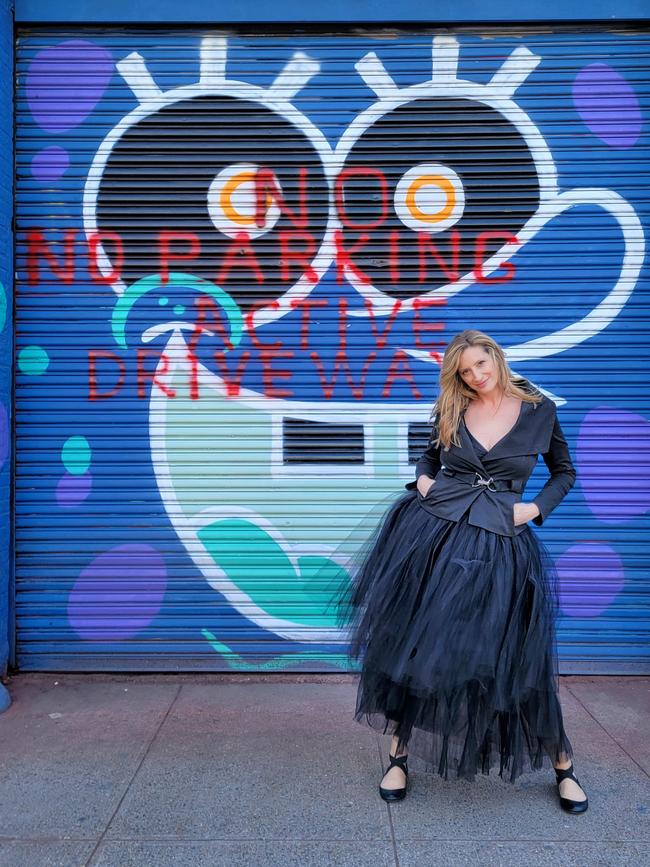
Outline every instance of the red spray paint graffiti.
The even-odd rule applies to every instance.
[[[363,298],[374,343],[355,374],[351,368],[346,328],[347,311],[345,299],[294,299],[289,306],[300,313],[300,349],[314,366],[325,399],[331,399],[338,381],[346,381],[355,399],[363,399],[367,378],[387,342],[404,302],[396,300],[380,329],[370,299]],[[257,302],[245,312],[245,328],[253,349],[242,352],[233,368],[228,331],[217,306],[209,297],[194,298],[194,329],[188,343],[189,392],[192,399],[200,399],[197,344],[207,330],[221,338],[222,346],[212,356],[231,396],[238,395],[244,374],[252,362],[261,365],[264,394],[271,398],[291,398],[291,368],[286,364],[295,358],[295,352],[278,341],[263,340],[255,328],[255,315],[278,301]],[[388,218],[392,203],[389,182],[381,170],[371,167],[344,168],[334,182],[334,208],[340,227],[332,232],[332,255],[338,285],[344,284],[347,275],[361,284],[371,284],[371,278],[360,265]],[[81,239],[76,229],[67,229],[57,243],[36,228],[25,235],[28,285],[37,287],[45,275],[69,286],[75,282],[78,268],[84,268],[92,282],[106,286],[121,280],[125,266],[125,242],[116,231],[102,231]],[[408,232],[411,280],[416,262],[417,285],[429,284],[432,280],[453,283],[461,278],[461,262],[473,261],[472,277],[479,283],[493,284],[511,281],[515,275],[515,265],[505,261],[497,272],[485,274],[482,266],[496,245],[517,247],[517,238],[509,232],[486,230],[472,235],[468,242],[474,249],[465,250],[462,231],[453,229],[441,248],[432,232]],[[308,169],[298,170],[296,205],[289,207],[274,173],[267,168],[256,171],[254,193],[254,223],[263,229],[271,206],[276,207],[292,228],[276,233],[280,281],[291,285],[303,276],[314,285],[320,279],[312,264],[317,253],[318,240],[309,230],[308,195]],[[230,280],[245,276],[257,287],[268,281],[250,234],[242,230],[229,239],[220,260],[214,263],[214,281],[227,291]],[[201,238],[194,232],[162,230],[157,233],[154,261],[163,285],[177,266],[189,270],[202,254]],[[117,353],[94,348],[88,352],[88,396],[91,401],[106,400],[118,394],[128,379],[127,361]],[[412,300],[412,345],[441,361],[443,323],[428,321],[423,312],[445,303],[442,299],[416,298]],[[172,400],[176,394],[165,381],[169,360],[153,349],[139,349],[136,354],[135,381],[137,396],[144,399],[149,388],[157,388]],[[337,304],[338,344],[329,372],[318,350],[309,343],[313,311]],[[388,397],[396,380],[407,384],[415,400],[420,397],[410,365],[410,355],[397,349],[389,361],[382,395]],[[398,286],[402,278],[404,236],[399,230],[383,231],[382,240],[387,243],[389,285]],[[372,212],[356,216],[346,208],[346,183],[352,179],[368,183]]]

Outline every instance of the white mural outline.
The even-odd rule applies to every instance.
[[[333,557],[334,547],[315,543],[292,544],[268,518],[251,508],[230,504],[203,508],[189,518],[178,499],[168,455],[167,421],[176,403],[159,389],[152,388],[149,401],[149,432],[152,463],[157,484],[164,507],[175,531],[188,553],[211,587],[219,592],[238,611],[257,625],[288,639],[303,642],[345,642],[345,630],[313,627],[308,629],[304,625],[272,616],[254,603],[252,599],[237,586],[215,562],[198,536],[200,530],[220,519],[242,518],[254,524],[269,535],[280,546],[297,571],[297,556],[307,553],[328,557],[346,569],[347,563],[340,555]],[[240,406],[270,417],[270,425],[285,416],[316,421],[347,421],[354,417],[372,437],[375,426],[392,421],[398,427],[398,436],[407,449],[408,422],[424,422],[429,410],[422,403],[400,404],[307,401],[274,399],[270,400],[257,392],[242,388],[238,398],[227,397],[227,385],[222,379],[202,364],[197,363],[200,390],[209,390],[232,403],[234,412]],[[188,348],[182,334],[182,323],[176,323],[165,349],[166,360],[159,361],[157,370],[160,380],[172,381],[179,367],[189,369]],[[143,342],[149,342],[168,330],[158,325],[143,334]],[[372,441],[364,465],[369,473],[375,474],[374,445]],[[402,482],[412,479],[412,466],[401,462]],[[339,479],[338,468],[332,465],[330,474]],[[308,472],[302,467],[303,481]]]

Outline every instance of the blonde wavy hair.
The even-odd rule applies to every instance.
[[[451,444],[459,446],[458,432],[462,414],[472,399],[476,398],[477,392],[465,383],[459,373],[460,359],[464,350],[470,347],[481,347],[492,360],[497,370],[498,384],[505,394],[517,397],[526,402],[537,403],[542,399],[541,393],[537,390],[524,378],[515,376],[510,369],[502,349],[489,335],[477,330],[464,330],[453,337],[445,350],[439,378],[440,387],[439,396],[432,409],[431,417],[434,427],[431,441],[448,449]],[[434,435],[437,426],[437,437]]]

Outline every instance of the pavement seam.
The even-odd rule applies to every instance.
[[[650,775],[643,766],[638,763],[635,758],[631,755],[614,735],[610,733],[603,723],[595,717],[583,702],[578,695],[574,693],[568,684],[565,684],[564,687],[580,705],[591,718],[602,730],[624,753],[641,771],[646,777],[650,778]]]
[[[396,867],[400,867],[397,849],[397,845],[390,806],[387,802],[383,804],[387,813],[390,833],[390,837],[392,845],[394,858]],[[385,768],[382,751],[383,745],[382,739],[377,735],[375,738],[379,756],[380,765],[382,772],[382,779],[385,772]]]
[[[103,842],[110,827],[133,783],[146,759],[164,724],[168,718],[183,688],[183,684],[181,683],[161,720],[154,732],[144,752],[120,798],[118,804],[110,817],[93,850],[84,863],[83,867],[90,867],[100,846]]]

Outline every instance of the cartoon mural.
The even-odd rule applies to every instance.
[[[345,546],[360,542],[364,518],[402,488],[424,443],[442,350],[451,335],[465,326],[483,328],[505,345],[512,368],[532,379],[562,406],[563,423],[573,442],[581,483],[544,531],[561,575],[565,659],[599,656],[592,630],[642,580],[627,530],[648,520],[647,479],[628,469],[650,447],[646,411],[625,361],[626,334],[647,312],[638,293],[645,248],[638,180],[627,168],[649,158],[636,80],[642,81],[641,36],[623,44],[608,34],[581,36],[580,50],[562,34],[531,34],[532,49],[522,37],[439,36],[258,38],[173,35],[161,46],[147,36],[52,41],[34,35],[22,41],[19,104],[27,115],[19,133],[19,327],[18,448],[29,454],[17,479],[19,605],[24,604],[23,665],[39,665],[48,654],[118,655],[132,667],[151,667],[150,658],[187,659],[187,667],[264,669],[341,667],[345,641],[328,604],[330,587],[346,575]],[[57,622],[60,645],[34,644],[27,581],[66,604]],[[621,425],[639,434],[614,468],[604,443]],[[35,504],[52,523],[32,532],[28,516]],[[590,62],[596,37],[613,63]],[[640,653],[622,635],[617,653],[630,660]],[[56,447],[65,471],[52,477]],[[46,552],[55,578],[43,573]]]

